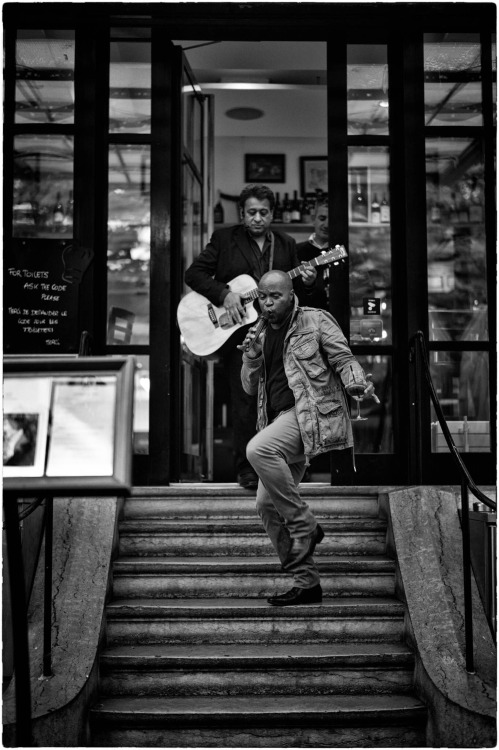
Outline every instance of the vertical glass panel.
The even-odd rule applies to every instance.
[[[465,452],[490,452],[489,354],[482,351],[465,351],[463,352],[430,352],[430,371],[443,412],[457,448]],[[433,452],[449,452],[432,405],[431,443]]]
[[[13,228],[13,237],[71,237],[73,232],[73,137],[64,135],[18,135],[14,140]]]
[[[440,34],[424,34],[424,68],[425,124],[435,126],[482,125],[481,55],[479,35],[470,33],[456,34],[444,33]]]
[[[109,132],[114,133],[118,132],[137,133],[150,133],[151,125],[151,45],[147,42],[117,41],[110,44],[110,88],[109,111]]]
[[[430,340],[476,341],[488,340],[487,277],[484,214],[484,170],[481,144],[476,139],[427,139],[426,146],[428,277],[429,329]]]
[[[139,344],[144,345],[149,343],[150,243],[150,147],[143,145],[121,145],[115,144],[110,146],[109,156],[108,261],[108,322],[107,341],[108,345]]]
[[[366,399],[359,402],[351,398],[351,413],[356,453],[393,453],[393,420],[392,397],[392,362],[391,357],[376,355],[365,355],[356,357],[374,384],[376,393],[380,401],[379,405],[372,399]]]
[[[75,35],[74,31],[60,30],[19,30],[17,34],[16,51],[16,102],[15,123],[23,123],[70,124],[74,122],[74,81]]]
[[[200,90],[198,85],[192,82],[186,70],[184,70],[182,90],[183,124],[183,143],[184,147],[192,159],[199,172],[202,174],[202,103],[199,97]]]
[[[183,170],[183,190],[182,203],[183,207],[182,226],[182,246],[183,248],[182,259],[183,266],[182,271],[182,279],[186,270],[203,249],[202,220],[202,188],[201,184],[195,176],[190,166],[185,164]],[[184,282],[184,294],[190,291]]]
[[[497,59],[496,36],[495,32],[492,36],[492,58],[493,80],[493,116],[494,126],[497,122],[497,83],[496,79],[497,71]]]
[[[389,150],[382,147],[350,147],[349,152],[349,193],[350,199],[349,222],[350,304],[351,312],[350,343],[392,343],[392,304],[391,249],[389,174]]]
[[[134,393],[133,441],[134,451],[135,454],[147,454],[149,451],[149,397],[150,387],[149,364],[149,356],[145,355],[135,355],[136,363],[136,369],[134,379],[135,388]]]
[[[388,76],[387,49],[386,45],[347,45],[347,63],[348,135],[361,135],[368,134],[381,135],[388,134]]]

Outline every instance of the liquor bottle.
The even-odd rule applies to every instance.
[[[71,189],[69,192],[69,197],[66,205],[66,209],[63,221],[64,226],[71,226],[73,223],[74,203],[73,196],[73,192]]]
[[[390,206],[385,193],[383,196],[380,207],[380,215],[381,223],[390,223]]]
[[[351,208],[352,210],[352,221],[357,222],[367,222],[368,218],[367,204],[365,196],[361,185],[360,176],[356,174],[356,188],[352,198]]]
[[[56,201],[55,205],[54,205],[52,218],[54,229],[58,229],[63,224],[64,218],[64,210],[63,206],[61,202],[61,197],[60,192],[57,192]]]
[[[217,202],[214,207],[214,223],[224,223],[224,211],[223,207],[221,203],[220,190],[218,193],[218,198]]]
[[[303,199],[302,206],[302,222],[308,224],[312,223],[313,217],[313,201],[307,193]]]
[[[283,223],[291,223],[291,205],[288,193],[285,193],[283,204],[283,213],[282,217]]]
[[[469,223],[469,207],[468,202],[463,195],[461,195],[457,204],[457,208],[458,220],[459,223]]]
[[[300,203],[298,199],[297,190],[294,190],[293,199],[291,205],[291,220],[293,223],[297,223],[301,222],[302,218],[301,208]]]
[[[471,222],[476,223],[482,222],[483,218],[482,193],[481,188],[476,178],[474,178],[471,190],[471,200],[469,210],[469,217]]]
[[[282,205],[280,201],[280,197],[278,192],[276,192],[276,200],[273,213],[273,223],[283,223],[283,210]]]
[[[375,192],[373,198],[371,205],[371,222],[375,224],[381,223],[381,207]]]
[[[449,207],[449,219],[450,223],[454,224],[458,223],[458,214],[456,202],[456,198],[455,193],[452,193],[450,202]]]
[[[439,201],[434,201],[431,206],[430,211],[430,219],[431,223],[440,223],[441,219],[441,210]]]

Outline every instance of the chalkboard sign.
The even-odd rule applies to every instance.
[[[5,251],[4,262],[4,351],[8,354],[52,354],[77,352],[79,343],[78,316],[79,290],[81,279],[92,258],[92,253],[82,251],[71,241],[48,241],[40,239],[26,240],[14,243],[14,248]]]

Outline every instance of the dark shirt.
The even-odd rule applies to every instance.
[[[265,236],[265,239],[262,251],[257,242],[247,230],[246,230],[248,238],[253,254],[253,277],[258,281],[265,273],[269,271],[271,240],[271,235],[269,231]]]
[[[267,409],[269,421],[274,419],[281,412],[291,408],[295,405],[295,399],[292,391],[289,386],[283,363],[284,340],[289,327],[291,316],[280,328],[274,329],[270,325],[267,327],[263,351],[266,371]]]

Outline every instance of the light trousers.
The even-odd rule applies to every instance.
[[[247,447],[247,458],[259,477],[256,501],[257,512],[282,564],[286,559],[293,539],[310,535],[316,528],[317,522],[306,502],[300,497],[298,486],[305,472],[305,462],[304,449],[294,407],[280,414],[275,420],[252,438]],[[320,577],[313,557],[309,556],[293,569],[294,585],[300,588],[311,588],[319,583]]]

